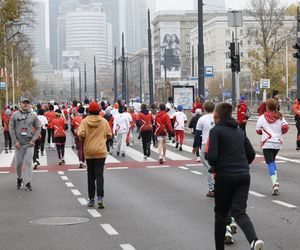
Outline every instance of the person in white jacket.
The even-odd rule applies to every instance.
[[[279,191],[279,184],[277,174],[277,169],[275,161],[277,155],[279,151],[282,147],[283,139],[283,134],[287,133],[289,128],[288,124],[282,115],[278,110],[278,102],[274,99],[268,99],[266,103],[267,112],[260,116],[257,122],[256,128],[256,132],[262,136],[261,142],[261,146],[263,150],[265,161],[268,165],[269,172],[273,186],[272,191],[272,195],[277,195]]]
[[[124,114],[124,111],[123,106],[120,106],[119,109],[119,114],[117,114],[114,118],[114,122],[113,129],[114,133],[117,137],[117,156],[119,156],[121,152],[121,157],[125,157],[126,142],[126,138],[129,131],[130,125],[130,121],[127,114]]]

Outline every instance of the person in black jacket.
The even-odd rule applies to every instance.
[[[192,133],[195,139],[196,133],[196,126],[199,119],[201,117],[202,111],[201,109],[196,109],[195,112],[195,116],[193,117],[192,118],[190,122],[188,127],[191,129],[192,129]],[[200,147],[194,143],[193,146],[193,153],[195,152],[197,157],[197,161],[199,162],[201,161],[200,156]]]
[[[252,250],[264,250],[264,242],[258,239],[254,227],[250,219],[246,213],[247,202],[250,184],[249,164],[251,164],[255,157],[255,152],[249,140],[243,131],[238,127],[238,123],[232,117],[232,112],[233,108],[231,104],[227,103],[221,103],[216,107],[214,115],[216,126],[210,131],[207,155],[209,164],[213,166],[213,170],[216,176],[215,179],[215,238],[216,250],[224,250],[224,239],[230,211],[233,217],[244,233],[249,243]]]

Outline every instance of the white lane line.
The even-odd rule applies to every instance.
[[[108,235],[118,235],[118,232],[109,224],[101,224],[101,227],[105,230]]]
[[[201,172],[197,171],[192,171],[190,172],[198,175],[203,175]]]
[[[105,163],[120,163],[120,161],[116,159],[116,158],[109,154],[108,153],[105,161]]]
[[[50,171],[47,170],[33,170],[34,173],[46,173]]]
[[[275,163],[286,163],[286,161],[275,161]],[[262,163],[266,164],[265,160],[264,162],[263,160]]]
[[[101,215],[97,210],[93,209],[87,209],[87,210],[91,215],[92,216],[96,218],[103,217]]]
[[[300,163],[300,160],[297,160],[284,157],[278,156],[276,156],[276,160],[277,159],[289,162],[296,163]]]
[[[189,168],[182,166],[177,167],[183,170],[189,170]]]
[[[186,157],[182,155],[178,152],[179,153],[172,152],[174,151],[167,150],[166,155],[166,157],[172,160],[191,160],[191,159]],[[157,148],[151,148],[151,150],[158,154],[159,152]]]
[[[2,151],[0,155],[0,159],[1,159],[0,163],[0,167],[6,168],[10,168],[12,164],[14,157],[14,151],[13,151],[10,153],[5,153],[5,151]]]
[[[185,164],[185,166],[190,167],[200,167],[204,165],[199,163],[197,164]]]
[[[79,160],[77,155],[72,148],[65,148],[65,159],[66,165],[79,165]]]
[[[65,183],[67,187],[74,187],[73,183],[71,182],[67,182]]]
[[[151,169],[164,168],[168,168],[171,166],[167,165],[163,165],[159,166],[146,166],[146,168]]]
[[[265,156],[257,154],[256,153],[256,158],[263,158]]]
[[[130,168],[127,167],[109,167],[104,169],[108,170],[125,170]]]
[[[79,201],[81,205],[85,206],[89,203],[88,202],[85,198],[78,198],[78,202]]]
[[[258,193],[254,191],[249,191],[249,195],[250,194],[259,198],[267,197],[265,195]]]
[[[9,174],[11,172],[7,171],[0,171],[0,174]]]
[[[286,207],[291,208],[297,208],[297,206],[284,202],[277,200],[272,200],[272,202]]]
[[[157,160],[153,160],[155,159],[149,157],[149,159],[148,157],[146,161],[144,158],[144,154],[130,147],[126,147],[126,153],[124,153],[133,159],[138,162],[152,162]]]
[[[185,151],[191,153],[192,153],[193,147],[183,144],[182,147],[183,151]],[[174,144],[170,142],[166,144],[174,148],[174,145],[176,144]]]
[[[59,176],[60,175],[64,175],[64,172],[62,171],[58,171]]]
[[[70,179],[66,176],[61,176],[61,179],[64,180],[68,180]]]
[[[79,196],[82,194],[78,191],[80,190],[74,189],[72,189],[71,191],[75,196]]]
[[[77,172],[88,171],[85,169],[70,169],[67,171],[72,172]]]
[[[132,245],[128,244],[121,244],[120,247],[124,250],[135,250],[135,249]]]
[[[39,155],[39,158],[40,166],[47,166],[48,165],[47,158],[46,150],[44,150],[44,155],[43,156]]]

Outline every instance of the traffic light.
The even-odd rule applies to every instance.
[[[293,57],[297,59],[300,59],[300,44],[298,41],[297,43],[293,45],[293,48],[297,50],[297,52],[293,54]]]
[[[235,43],[233,42],[231,43],[230,44],[230,48],[229,46],[230,54],[231,64],[230,66],[232,70],[232,72],[240,72],[240,58],[239,54],[237,55],[236,56],[235,49]]]

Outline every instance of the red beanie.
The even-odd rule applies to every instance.
[[[89,106],[89,112],[99,112],[100,111],[100,107],[98,103],[94,101],[90,103]]]

